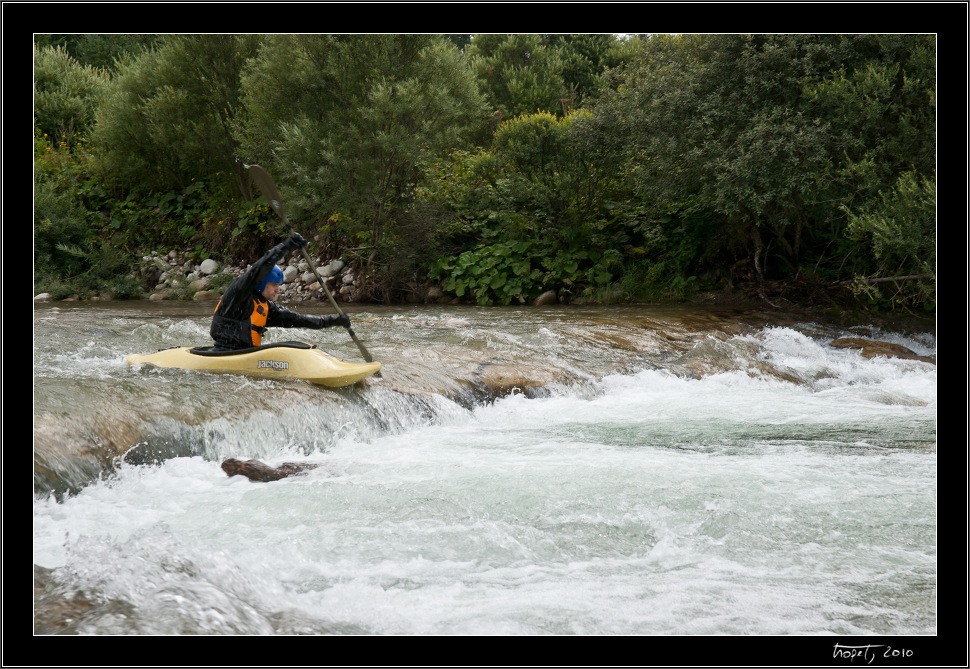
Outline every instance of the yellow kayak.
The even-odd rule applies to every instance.
[[[359,363],[342,360],[326,353],[315,346],[301,342],[283,342],[234,351],[213,352],[210,347],[175,347],[161,350],[152,354],[132,354],[125,358],[130,365],[146,363],[165,368],[177,368],[278,379],[299,379],[329,387],[340,387],[350,385],[376,373],[382,367],[379,362]]]

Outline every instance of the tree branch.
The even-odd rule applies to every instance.
[[[839,282],[842,285],[848,285],[859,281],[870,284],[890,282],[925,279],[932,278],[927,275],[906,275],[904,276],[885,277],[877,278],[862,278],[843,281]]]

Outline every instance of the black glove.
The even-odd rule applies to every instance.
[[[287,241],[288,246],[292,249],[300,249],[306,247],[309,242],[299,234],[294,232],[293,234]]]
[[[336,326],[342,326],[350,329],[350,318],[346,315],[341,315],[339,316],[330,316],[318,317],[319,328],[326,328]]]

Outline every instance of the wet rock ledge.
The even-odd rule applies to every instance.
[[[833,340],[830,345],[836,348],[859,349],[863,357],[870,358],[881,356],[915,360],[936,364],[936,360],[931,357],[921,356],[903,346],[887,342],[871,340],[863,338],[847,337]]]

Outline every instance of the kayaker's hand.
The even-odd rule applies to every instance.
[[[330,316],[318,317],[319,321],[319,328],[326,328],[336,326],[342,326],[350,329],[350,320],[348,316],[344,315],[339,316]]]
[[[292,249],[300,249],[306,247],[309,242],[299,234],[294,232],[293,234],[287,241],[289,245]]]

